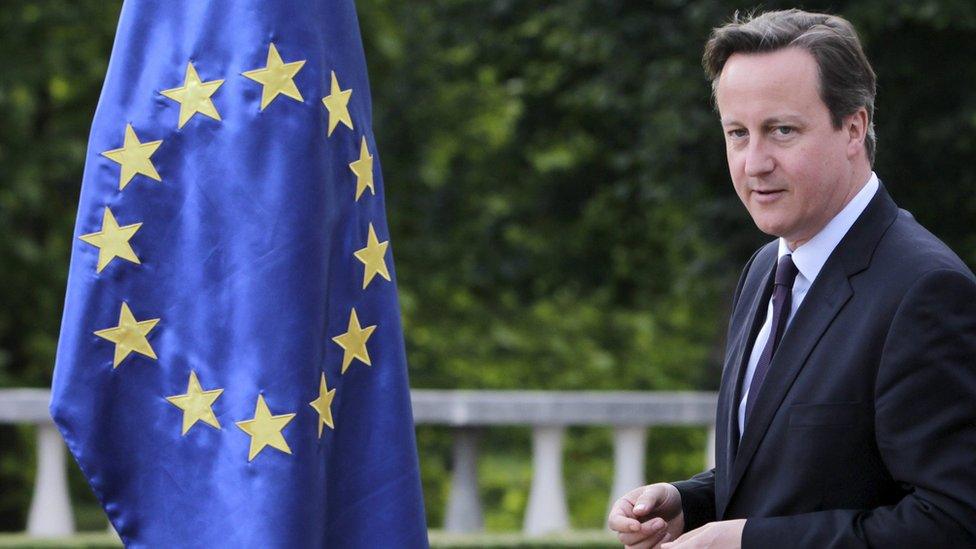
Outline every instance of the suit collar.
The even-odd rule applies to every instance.
[[[730,455],[732,461],[729,477],[729,501],[744,475],[764,436],[794,381],[804,366],[808,356],[836,316],[854,293],[848,278],[867,268],[879,241],[897,215],[897,208],[882,184],[862,214],[848,232],[826,262],[787,330],[770,367],[770,372],[759,392],[747,426],[735,453]],[[766,272],[771,271],[777,254],[763,254],[769,257],[765,263],[754,267]],[[761,301],[749,317],[754,325],[765,308]],[[736,362],[736,388],[744,357],[740,353]],[[735,401],[729,414],[735,416]],[[728,500],[720,507],[727,508]],[[729,433],[730,440],[737,433]],[[738,389],[733,394],[738,400]],[[755,294],[767,294],[765,290]],[[755,338],[751,332],[748,337]]]
[[[834,260],[834,255],[848,276],[852,276],[868,268],[875,249],[882,236],[897,216],[898,208],[883,184],[879,184],[879,189],[861,216],[852,227],[828,261]]]
[[[814,282],[828,259],[870,203],[880,187],[880,183],[873,171],[868,180],[849,202],[813,237],[794,250],[790,250],[785,239],[778,238],[778,251],[779,257],[791,253],[792,259],[807,287]]]

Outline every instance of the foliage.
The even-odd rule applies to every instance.
[[[743,261],[765,237],[756,231],[729,187],[720,134],[698,58],[709,30],[745,4],[723,0],[566,0],[562,2],[499,0],[362,0],[358,5],[372,81],[376,134],[382,161],[413,387],[432,388],[629,389],[633,390],[710,389],[717,385],[728,299]],[[18,0],[0,9],[0,232],[0,386],[46,386],[50,381],[87,133],[110,50],[119,4],[97,0]],[[976,171],[970,162],[976,152],[976,6],[965,0],[805,2],[805,9],[831,9],[854,20],[879,77],[877,171],[897,201],[972,264],[976,264]],[[504,430],[486,435],[481,468],[487,520],[491,528],[518,528],[527,495],[528,435]],[[607,431],[581,428],[568,437],[566,473],[579,481],[568,484],[574,527],[598,528],[608,499],[611,451]],[[0,529],[21,529],[32,475],[31,441],[20,428],[0,427]],[[701,466],[701,430],[652,430],[647,472],[650,479],[683,477]],[[450,467],[450,436],[445,430],[423,428],[419,434],[424,484],[431,526],[441,525]],[[784,1],[768,1],[763,8],[793,7]]]
[[[0,134],[0,299],[0,386],[49,386],[55,354],[73,225],[90,123],[106,68],[120,6],[114,2],[49,0],[42,2],[6,2],[0,12],[0,109],[3,113]],[[23,529],[33,479],[34,439],[24,434],[33,430],[0,425],[0,530]],[[83,492],[85,502],[95,499],[89,493]]]

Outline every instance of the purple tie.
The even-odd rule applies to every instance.
[[[776,270],[772,297],[773,311],[770,333],[754,372],[748,395],[745,414],[745,422],[748,423],[753,408],[761,387],[769,369],[773,357],[786,329],[791,307],[791,297],[793,284],[798,272],[790,254],[780,257]]]

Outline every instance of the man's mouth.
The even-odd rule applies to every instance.
[[[785,194],[785,190],[781,189],[766,189],[762,190],[753,188],[754,198],[760,202],[770,202],[774,201],[784,194]]]

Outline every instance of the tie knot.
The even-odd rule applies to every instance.
[[[798,271],[792,259],[791,254],[786,254],[779,259],[776,269],[774,284],[784,286],[791,289],[798,273]]]

